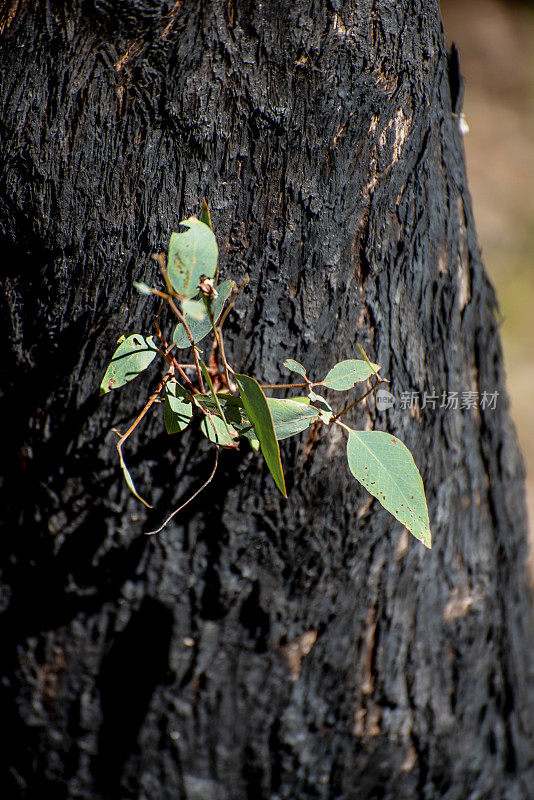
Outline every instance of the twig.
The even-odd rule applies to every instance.
[[[232,294],[227,302],[227,305],[220,317],[218,323],[220,329],[223,325],[234,304],[237,298],[244,290],[248,285],[250,281],[248,277],[249,276],[245,276],[239,288],[235,286],[232,290]]]
[[[205,392],[198,355],[194,341],[191,332],[183,314],[179,310],[171,297],[167,295],[167,302],[183,326],[187,336],[188,336],[191,346],[199,383],[201,393]]]
[[[138,416],[123,435],[117,429],[113,429],[114,432],[118,434],[120,438],[116,445],[119,452],[124,442],[131,434],[146,414],[161,392],[167,382],[172,376],[174,372],[174,365],[172,365],[162,379],[155,392],[151,396],[148,401]]]
[[[261,389],[277,389],[298,388],[302,388],[311,387],[321,385],[320,383],[313,383],[307,382],[305,383],[281,384],[261,384]]]
[[[171,514],[158,529],[145,533],[145,535],[152,535],[160,533],[173,518],[176,515],[181,511],[201,493],[212,481],[218,465],[219,447],[220,446],[216,445],[216,453],[214,466],[210,475],[206,482],[184,503]]]
[[[390,382],[386,379],[381,378],[372,385],[362,396],[358,398],[352,403],[346,406],[332,418],[331,422],[336,422],[342,416],[361,402],[370,394],[382,383],[386,383]],[[374,374],[378,376],[375,371]]]
[[[171,365],[168,371],[162,379],[156,390],[151,396],[146,404],[140,413],[124,434],[122,434],[116,429],[112,429],[119,437],[116,447],[119,455],[121,466],[126,472],[129,475],[122,451],[123,444],[139,424],[159,396],[167,381],[171,378],[174,373],[174,366]],[[135,491],[134,493],[147,507],[152,508],[152,506],[147,502]],[[130,480],[133,481],[130,475]]]
[[[214,316],[209,307],[208,297],[204,296],[203,298],[205,307],[212,327],[223,365],[226,383],[229,391],[232,391],[229,375],[229,366],[226,359],[225,352],[223,344],[221,327],[222,323],[219,325],[215,324]]]

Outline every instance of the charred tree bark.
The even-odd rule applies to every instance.
[[[0,231],[3,257],[3,506],[2,721],[9,740],[1,752],[3,797],[180,800],[355,798],[528,799],[533,785],[532,609],[524,575],[525,525],[523,471],[507,409],[495,297],[482,268],[467,188],[458,119],[461,83],[456,59],[445,50],[437,0],[294,2],[104,0],[13,2],[2,10]],[[390,379],[394,395],[412,391],[439,397],[436,409],[377,411],[373,400],[353,414],[354,424],[391,430],[407,443],[423,473],[435,541],[429,553],[354,483],[347,470],[342,441],[326,437],[304,461],[305,438],[284,443],[282,453],[290,493],[285,503],[252,452],[224,453],[216,482],[156,540],[142,536],[204,480],[212,460],[198,430],[170,443],[156,414],[128,452],[140,486],[156,503],[150,515],[130,496],[120,476],[110,428],[132,417],[151,381],[98,400],[98,385],[119,333],[151,325],[152,304],[132,291],[132,279],[157,280],[151,253],[165,248],[180,219],[198,211],[203,195],[209,199],[225,278],[250,274],[249,292],[229,319],[227,346],[236,367],[275,383],[284,357],[297,357],[316,376],[362,343]],[[496,409],[440,407],[443,391],[500,392]]]

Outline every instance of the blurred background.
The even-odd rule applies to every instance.
[[[527,501],[529,516],[530,551],[529,562],[531,578],[534,586],[534,3],[493,0],[441,0],[442,17],[448,44],[455,43],[459,50],[461,71],[466,81],[463,111],[470,131],[464,136],[468,177],[483,260],[497,292],[503,321],[501,327],[511,408],[527,470]]]

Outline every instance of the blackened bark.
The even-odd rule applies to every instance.
[[[458,119],[461,84],[456,58],[445,50],[437,0],[284,2],[112,0],[13,2],[2,13],[0,230],[3,258],[4,491],[1,721],[10,741],[1,751],[6,797],[199,799],[420,798],[527,800],[533,787],[532,611],[524,576],[525,521],[522,467],[507,410],[495,299],[481,266],[467,189]],[[286,503],[252,453],[225,453],[215,484],[156,540],[142,535],[202,482],[212,459],[197,430],[170,444],[155,414],[128,452],[141,489],[156,502],[150,515],[128,494],[118,470],[111,427],[131,418],[150,382],[98,399],[97,386],[118,334],[150,326],[152,303],[131,292],[132,279],[157,280],[151,252],[164,249],[179,220],[197,211],[204,194],[210,202],[225,277],[251,276],[250,288],[229,321],[226,346],[237,368],[276,382],[284,357],[298,357],[316,377],[362,343],[391,379],[392,391],[438,395],[438,407],[411,414],[400,405],[381,413],[371,401],[353,415],[354,425],[386,428],[407,442],[423,472],[435,540],[429,553],[350,479],[340,437],[322,439],[304,464],[305,436],[282,447],[289,491]],[[500,392],[496,409],[441,409],[443,391]]]

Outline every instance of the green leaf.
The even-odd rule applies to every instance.
[[[195,343],[201,341],[212,329],[211,321],[205,307],[204,306],[202,319],[196,320],[186,313],[186,322],[189,327]],[[222,313],[225,303],[232,293],[233,285],[233,281],[227,280],[215,288],[219,296],[214,300],[211,299],[207,301],[212,303],[214,321],[216,325]],[[176,326],[173,336],[173,341],[178,348],[186,348],[191,346],[182,322]]]
[[[267,402],[272,416],[275,433],[277,440],[281,440],[297,434],[305,430],[315,422],[319,420],[320,415],[318,410],[312,406],[290,399],[283,399],[267,398]]]
[[[236,447],[234,439],[239,435],[236,430],[217,415],[208,412],[201,423],[201,431],[209,440],[223,447]]]
[[[410,452],[400,440],[388,433],[379,431],[366,431],[358,432],[346,428],[349,432],[347,447],[347,457],[350,470],[355,478],[363,484],[368,491],[410,531],[430,549],[431,537],[427,507],[423,484],[421,477]]]
[[[234,374],[240,393],[245,411],[254,428],[257,437],[259,441],[264,458],[277,486],[283,495],[287,498],[284,476],[280,458],[279,446],[276,437],[272,415],[266,397],[257,381],[249,376]]]
[[[229,439],[233,446],[238,447],[233,441],[233,438],[237,438],[237,434],[235,430],[228,425],[223,409],[217,395],[214,390],[212,380],[204,361],[200,360],[200,364],[201,368],[210,390],[212,398],[214,401],[218,412],[224,424]]]
[[[203,300],[192,300],[188,299],[182,302],[182,310],[185,316],[190,318],[196,321],[202,320],[206,314],[206,309]]]
[[[320,383],[327,388],[343,391],[351,389],[356,383],[364,381],[370,377],[376,371],[380,369],[379,365],[368,363],[362,360],[345,360],[337,364],[331,369]]]
[[[322,396],[318,394],[311,388],[309,391],[309,396],[310,400],[316,403],[318,411],[318,415],[322,422],[329,424],[333,416],[333,410],[329,403]]]
[[[112,390],[122,386],[136,377],[150,365],[158,353],[153,336],[146,337],[140,334],[133,334],[125,338],[121,337],[119,346],[115,351],[100,386],[100,393],[105,394]]]
[[[256,451],[259,449],[259,443],[256,437],[254,427],[246,415],[243,406],[242,398],[225,393],[217,393],[217,400],[223,410],[227,421],[232,429],[240,436],[246,437]],[[217,404],[211,395],[201,395],[195,395],[195,402],[199,404],[205,409],[217,414],[218,408]]]
[[[306,369],[298,362],[292,359],[287,359],[283,362],[283,366],[284,366],[291,371],[299,374],[304,377],[306,376]]]
[[[206,225],[213,230],[209,208],[206,199],[204,198],[202,203],[200,221]]]
[[[121,449],[119,451],[119,455],[121,468],[127,485],[129,489],[134,495],[138,499],[146,506],[152,509],[152,505],[150,504],[141,497],[136,488],[133,480],[124,460]]]
[[[215,237],[209,226],[193,217],[179,223],[189,230],[181,233],[173,232],[170,240],[167,269],[169,279],[175,291],[182,297],[191,298],[196,296],[199,291],[198,286],[202,275],[212,279],[216,271],[218,250]]]
[[[240,398],[226,393],[220,393],[216,395],[216,401],[213,397],[211,393],[209,395],[205,394],[199,394],[195,395],[195,401],[208,411],[218,413],[220,405],[226,418],[232,422],[242,422],[244,417],[243,410],[243,404]]]
[[[133,285],[141,294],[150,295],[152,294],[152,289],[146,284],[147,283],[134,281]]]
[[[166,429],[169,434],[173,434],[183,431],[189,423],[192,417],[192,404],[189,394],[176,381],[170,380],[166,385],[164,412],[164,418]]]

